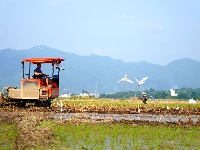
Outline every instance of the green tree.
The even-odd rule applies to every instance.
[[[89,94],[89,92],[85,90],[82,90],[82,94],[83,93]]]

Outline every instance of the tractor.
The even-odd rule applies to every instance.
[[[50,106],[53,99],[57,98],[59,95],[59,73],[61,69],[60,65],[63,60],[64,62],[64,59],[60,58],[28,58],[22,60],[22,70],[23,70],[21,82],[21,89],[17,89],[17,87],[8,86],[3,88],[1,93],[0,96],[0,103],[3,104],[12,104],[12,103],[16,104],[20,106],[26,106],[27,103],[34,104],[37,106]],[[44,64],[51,64],[52,66],[52,74],[51,76],[47,75],[46,76],[41,78],[37,78],[37,76],[31,74],[31,68],[32,64],[39,64],[37,63]],[[55,73],[55,70],[57,70],[57,73]],[[48,77],[48,82],[46,82],[46,81]],[[27,72],[29,73],[24,73]]]

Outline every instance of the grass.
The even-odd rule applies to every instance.
[[[16,124],[4,123],[0,123],[0,149],[5,150],[7,150],[14,149],[15,145],[15,142],[18,136],[19,132],[15,130],[16,126]]]
[[[200,132],[200,127],[184,128],[180,128],[165,126],[140,126],[121,124],[109,124],[101,123],[97,124],[81,123],[77,124],[71,123],[67,124],[59,124],[52,126],[53,131],[58,143],[52,147],[55,149],[88,149],[93,150],[93,149],[97,150],[106,149],[164,149],[197,149],[200,147],[199,138],[200,140],[199,130]]]

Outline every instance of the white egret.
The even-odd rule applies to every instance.
[[[145,77],[141,80],[139,80],[135,78],[135,79],[138,83],[138,87],[139,86],[145,83],[145,82],[148,78],[149,77]]]
[[[177,110],[181,109],[180,108],[177,104],[176,109]]]
[[[57,106],[58,104],[61,108],[60,107],[60,112],[63,112],[63,107],[62,109],[63,105],[62,101],[59,102],[61,103],[57,102]]]
[[[159,116],[159,120],[157,121],[161,122],[162,118],[162,116]]]
[[[138,105],[138,109],[137,112],[140,113],[141,111]]]
[[[131,83],[135,83],[132,81],[128,78],[127,79],[127,75],[124,75],[126,76],[122,78],[116,83],[122,82],[120,81],[125,81]]]
[[[138,120],[141,120],[139,114],[138,116]]]
[[[193,98],[189,100],[189,103],[192,104],[196,104],[196,102]]]

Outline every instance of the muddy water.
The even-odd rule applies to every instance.
[[[89,113],[57,113],[51,117],[55,119],[61,118],[64,119],[82,119],[84,118],[92,120],[117,120],[115,121],[125,120],[134,121],[132,120],[150,121],[167,122],[176,122],[180,121],[182,122],[186,122],[189,120],[193,122],[198,122],[199,118],[200,120],[200,115],[192,115],[188,116],[180,115],[157,115],[139,114],[107,114]]]

